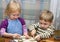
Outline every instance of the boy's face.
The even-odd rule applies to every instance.
[[[51,22],[43,20],[40,20],[40,27],[43,29],[47,29],[51,24]]]
[[[20,17],[20,15],[18,11],[14,11],[16,12],[11,13],[9,16],[10,19],[14,20]]]

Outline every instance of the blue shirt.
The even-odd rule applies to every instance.
[[[17,19],[15,20],[8,20],[8,24],[7,31],[9,33],[13,33],[11,34],[17,33],[21,35],[23,34],[22,30],[22,26],[21,22]]]

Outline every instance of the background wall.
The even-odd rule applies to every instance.
[[[60,30],[60,0],[51,0],[50,6],[50,10],[53,12],[54,16],[54,26],[56,27],[56,31],[57,29]]]

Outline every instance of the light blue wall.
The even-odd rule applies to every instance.
[[[2,4],[1,0],[0,1],[0,22],[1,22],[3,14],[2,13]]]

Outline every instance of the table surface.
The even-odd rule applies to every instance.
[[[60,40],[58,40],[54,39],[54,36],[48,39],[45,39],[39,41],[41,42],[60,42]],[[4,38],[0,37],[0,42],[11,42],[9,41],[13,39],[9,38]],[[57,32],[60,32],[60,30],[55,31],[55,34],[58,35],[60,34]]]

